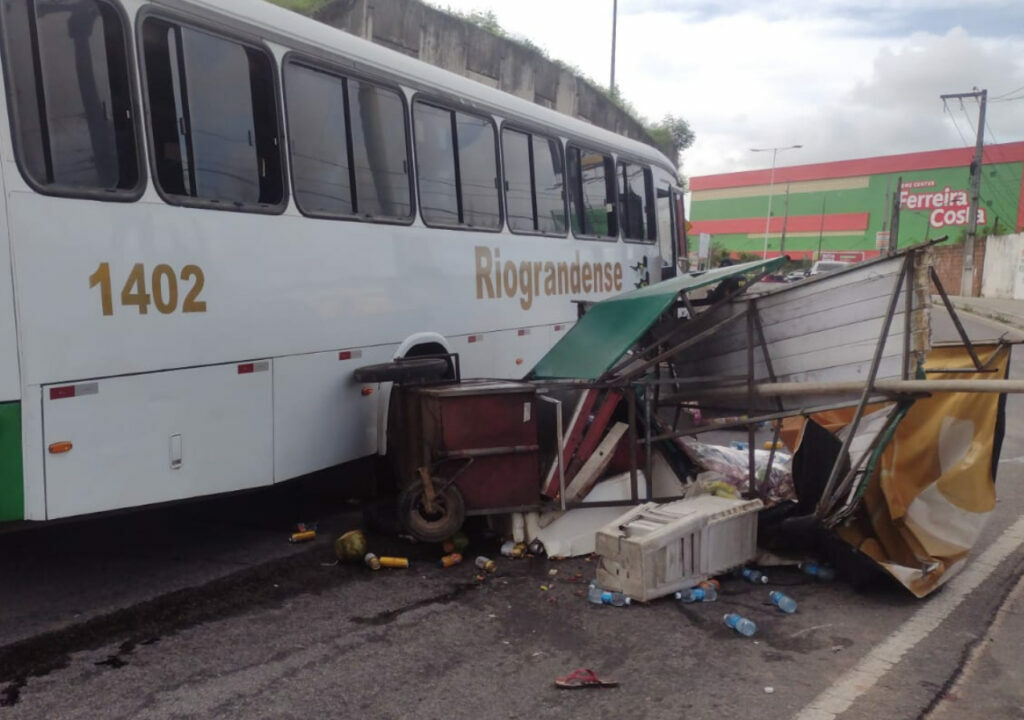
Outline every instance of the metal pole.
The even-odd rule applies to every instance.
[[[889,330],[904,282],[907,278],[909,260],[905,260],[891,296],[864,388],[852,420],[848,427],[839,453],[833,465],[815,512],[820,519],[828,509],[827,500],[833,493],[845,457],[848,451],[876,382],[878,370],[885,346]]]
[[[821,256],[825,218],[826,201],[827,195],[822,200],[822,205],[820,222],[817,254],[814,260],[820,260]]]
[[[770,227],[774,178],[774,174],[777,152],[786,150],[803,148],[801,144],[796,144],[791,146],[766,148],[751,148],[751,152],[771,152],[772,156],[768,197],[768,205],[764,237],[764,242],[763,257],[767,260],[768,238]]]
[[[786,230],[788,219],[788,205],[790,189],[790,183],[787,183],[784,205],[784,215],[780,241],[780,256],[785,254],[784,251],[786,235]]]
[[[612,96],[616,95],[615,72],[616,42],[617,18],[617,0],[613,0],[613,18],[612,31],[611,54],[610,89]]]
[[[763,258],[767,260],[768,240],[772,206],[775,164],[777,152],[777,148],[772,148],[772,156],[770,176],[768,204],[764,238]]]

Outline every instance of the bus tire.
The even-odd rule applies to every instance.
[[[367,383],[392,382],[412,382],[436,380],[443,378],[449,372],[449,365],[447,359],[423,357],[406,359],[360,367],[353,371],[353,376],[356,382]]]
[[[424,488],[421,482],[415,481],[410,483],[399,493],[398,500],[399,523],[407,532],[417,539],[424,542],[442,542],[450,537],[461,528],[465,518],[465,503],[461,492],[453,484],[436,494],[434,499],[435,511],[429,514],[424,507]]]

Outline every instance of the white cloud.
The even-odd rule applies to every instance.
[[[767,156],[748,152],[751,147],[803,144],[803,149],[779,155],[779,165],[819,162],[964,145],[937,95],[970,90],[974,86],[988,88],[992,97],[1024,85],[1024,22],[1020,3],[997,0],[979,2],[904,0],[895,3],[878,0],[837,0],[808,4],[794,0],[771,4],[744,2],[698,4],[676,0],[619,0],[616,81],[623,95],[650,119],[670,113],[687,118],[697,134],[696,144],[684,155],[684,172],[695,175],[763,167]],[[608,0],[448,0],[445,4],[462,11],[492,10],[505,29],[528,38],[600,82],[608,83],[612,3]],[[989,104],[989,142],[1024,140],[1024,100]],[[977,118],[977,104],[968,100],[962,112],[958,102],[949,106],[968,144],[973,144],[972,124]]]

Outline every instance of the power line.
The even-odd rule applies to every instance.
[[[964,135],[960,129],[955,117],[949,109],[947,101],[943,101],[944,106],[944,110],[949,116],[952,121],[954,126],[964,145],[966,146],[969,144]]]
[[[1024,86],[1022,86],[1017,88],[1001,94],[990,100],[1000,100],[1005,98],[1010,95],[1012,95],[1023,90],[1024,90]]]

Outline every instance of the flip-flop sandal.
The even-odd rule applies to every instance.
[[[554,681],[557,687],[565,689],[576,689],[590,687],[614,687],[618,685],[617,681],[600,679],[592,669],[581,668],[567,676],[558,678]]]

